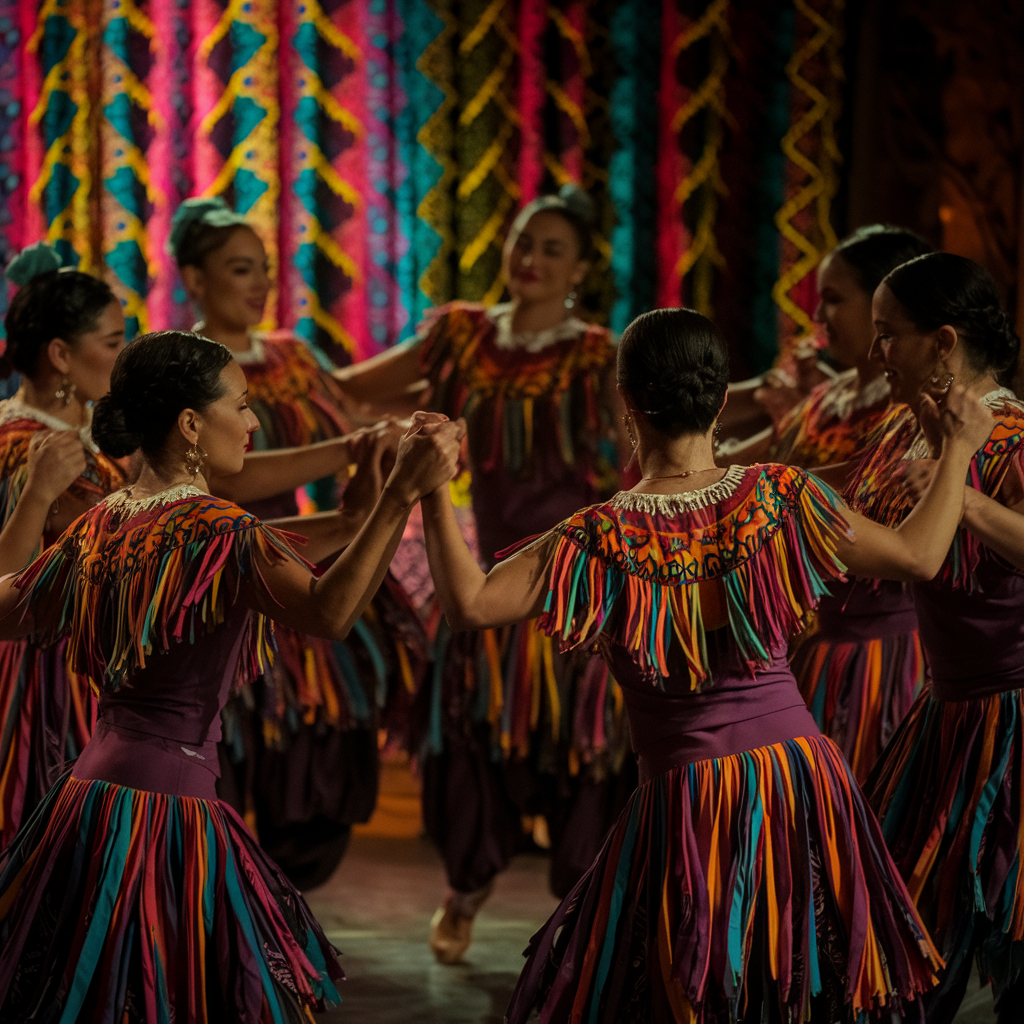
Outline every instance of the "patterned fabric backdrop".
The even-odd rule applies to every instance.
[[[585,295],[593,315],[620,331],[632,316],[655,305],[687,303],[716,316],[728,334],[739,373],[764,368],[795,337],[810,329],[814,266],[834,239],[829,208],[837,187],[836,123],[842,104],[843,0],[355,0],[0,0],[0,261],[36,239],[49,238],[80,268],[106,276],[123,300],[133,331],[188,325],[192,317],[165,242],[174,208],[189,195],[221,194],[253,223],[267,246],[275,285],[268,322],[293,327],[336,363],[361,358],[408,336],[426,307],[454,298],[499,300],[501,243],[510,219],[523,202],[566,181],[582,182],[597,203],[599,255]]]

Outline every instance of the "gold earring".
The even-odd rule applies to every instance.
[[[631,420],[629,416],[623,415],[622,420],[632,447],[635,451],[637,447],[637,440],[633,432]]]
[[[186,452],[184,458],[184,462],[186,470],[194,479],[202,469],[204,462],[207,457],[207,453],[200,448],[197,441]]]
[[[61,383],[55,393],[55,398],[59,401],[66,407],[71,404],[76,388],[76,387],[65,374],[62,379]]]

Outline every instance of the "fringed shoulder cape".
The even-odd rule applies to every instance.
[[[858,396],[856,371],[847,371],[833,381],[827,381],[817,386],[805,400],[784,415],[777,428],[776,436],[769,450],[770,460],[810,469],[846,461],[860,456],[865,442],[886,415],[890,400],[890,389],[884,376],[869,384]]]
[[[255,450],[269,450],[306,445],[340,436],[350,431],[342,411],[342,395],[330,372],[320,364],[308,345],[287,330],[254,335],[251,350],[235,355],[245,374],[249,387],[248,401],[262,428],[253,437]]]
[[[30,409],[15,398],[0,403],[0,525],[5,524],[13,513],[28,476],[28,455],[33,439],[42,432],[66,427],[45,414]],[[96,502],[119,488],[125,481],[124,473],[119,463],[100,452],[87,436],[83,438],[86,455],[86,470],[69,488],[70,494],[88,501]],[[44,543],[50,543],[55,537],[44,537]]]
[[[882,525],[894,527],[900,524],[913,508],[913,501],[901,485],[902,469],[908,461],[929,457],[928,445],[910,408],[899,404],[891,409],[867,442],[867,450],[848,486],[846,496],[853,508]],[[982,401],[991,409],[995,423],[989,439],[972,460],[966,483],[990,497],[997,498],[1011,471],[1024,483],[1024,404],[1007,389],[1001,389],[983,397]],[[979,563],[984,558],[1002,560],[982,544],[965,528],[957,532],[950,552],[938,578],[956,587],[969,586]]]
[[[258,556],[273,564],[289,558],[303,562],[290,545],[290,535],[265,526],[238,506],[187,486],[146,501],[133,500],[127,491],[118,492],[77,519],[56,544],[16,577],[14,585],[23,591],[33,638],[44,645],[67,637],[70,665],[100,688],[117,689],[147,664],[147,658],[217,629],[245,587],[268,593],[259,572]],[[235,687],[251,680],[273,662],[273,626],[262,613],[256,612],[248,619]]]
[[[473,466],[486,470],[502,469],[516,476],[529,472],[536,439],[553,435],[565,466],[575,466],[580,452],[595,452],[598,440],[609,429],[608,414],[601,401],[605,378],[614,366],[615,344],[609,330],[571,317],[552,332],[547,344],[536,348],[513,345],[511,336],[505,340],[502,319],[508,316],[508,307],[488,307],[473,303],[455,302],[431,311],[421,328],[420,368],[433,385],[432,408],[451,417],[466,417]]]
[[[677,497],[622,492],[611,501],[579,512],[552,530],[556,538],[547,599],[537,626],[545,633],[559,638],[565,647],[592,644],[600,638],[624,647],[645,675],[662,685],[669,675],[668,650],[674,640],[685,655],[693,690],[710,684],[705,631],[727,625],[743,658],[752,668],[769,662],[773,650],[802,628],[807,616],[827,590],[827,581],[840,578],[845,570],[835,554],[834,538],[847,532],[834,492],[799,469],[770,464],[731,468],[717,485]]]
[[[96,719],[96,700],[88,681],[69,670],[62,645],[46,652],[24,641],[0,642],[0,849],[7,845],[44,795],[64,764],[78,756],[91,735]],[[7,522],[15,510],[28,477],[28,454],[32,441],[47,431],[68,429],[66,424],[21,402],[17,397],[0,402],[0,527]],[[83,508],[95,503],[124,484],[122,466],[97,450],[87,429],[79,432],[86,454],[86,469],[56,504]],[[37,553],[56,539],[56,531],[45,529]]]
[[[803,696],[820,729],[839,745],[860,781],[865,778],[925,681],[925,662],[911,596],[904,583],[853,579],[839,585],[823,600],[813,628],[806,631],[792,651],[791,666]],[[768,458],[809,469],[860,459],[870,439],[887,416],[891,397],[887,380],[881,375],[858,392],[857,370],[851,370],[820,386],[781,420]]]

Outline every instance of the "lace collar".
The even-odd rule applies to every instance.
[[[177,485],[145,498],[132,498],[132,486],[116,491],[105,499],[105,505],[112,510],[125,513],[128,517],[168,505],[186,498],[204,496],[204,492],[190,483]]]
[[[24,402],[18,391],[14,396],[0,402],[0,425],[19,419],[29,419],[39,423],[51,430],[62,431],[77,429],[58,418]],[[99,448],[92,439],[91,430],[93,411],[91,406],[86,406],[87,424],[77,430],[83,445],[94,454],[99,452]]]
[[[495,323],[497,333],[495,343],[499,349],[510,350],[517,349],[532,353],[538,352],[558,342],[578,338],[587,331],[588,325],[574,316],[569,316],[556,326],[535,332],[512,332],[513,303],[502,303],[489,308],[486,315]]]
[[[241,365],[259,364],[265,362],[265,350],[261,334],[257,332],[249,332],[250,348],[244,351],[229,349],[236,362]],[[205,321],[198,321],[191,329],[192,333],[203,335]]]
[[[627,511],[641,511],[650,513],[679,514],[710,506],[731,497],[737,490],[749,467],[734,465],[728,468],[720,480],[706,487],[691,491],[674,494],[655,494],[626,491],[618,492],[611,500],[610,504],[618,510]]]

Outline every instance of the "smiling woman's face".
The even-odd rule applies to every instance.
[[[871,351],[872,357],[880,360],[891,389],[893,401],[905,403],[916,409],[922,393],[939,363],[939,353],[935,332],[922,332],[911,320],[888,286],[883,281],[876,290],[872,302],[872,316],[875,333]]]
[[[521,229],[513,229],[506,242],[503,252],[503,272],[509,292],[513,299],[533,303],[564,300],[585,278],[589,264],[581,259],[579,239],[572,224],[561,214],[549,210],[535,213]]]
[[[233,231],[224,245],[208,254],[202,268],[193,267],[183,268],[183,276],[191,296],[202,312],[207,323],[220,329],[243,331],[255,326],[263,320],[266,303],[271,286],[265,249],[258,236],[248,227],[240,226]]]

